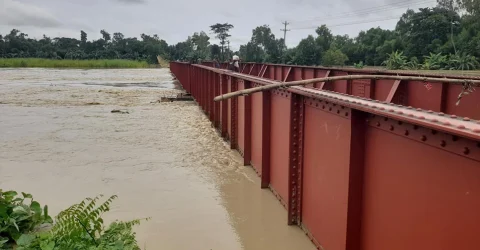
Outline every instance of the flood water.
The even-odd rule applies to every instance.
[[[30,193],[42,204],[48,204],[52,215],[87,197],[93,197],[100,194],[119,196],[105,216],[109,221],[116,219],[127,220],[138,218],[151,217],[150,221],[144,222],[136,228],[138,241],[142,249],[181,250],[293,249],[306,250],[315,249],[313,245],[299,228],[286,225],[287,213],[270,191],[260,189],[259,179],[251,168],[242,166],[242,158],[226,144],[212,127],[210,122],[193,102],[157,102],[162,97],[178,93],[168,69],[101,70],[4,69],[0,69],[0,188],[6,190],[12,189]],[[114,109],[127,110],[128,114],[110,113]]]

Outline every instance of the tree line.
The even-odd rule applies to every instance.
[[[88,41],[86,32],[80,30],[80,39],[63,37],[50,38],[44,35],[42,39],[33,39],[15,28],[7,35],[0,35],[0,57],[9,58],[24,58],[28,57],[62,59],[120,59],[141,60],[156,64],[158,55],[167,60],[194,61],[216,59],[220,61],[228,60],[235,52],[243,61],[254,62],[279,63],[302,65],[354,65],[361,68],[365,65],[376,66],[384,65],[392,69],[410,68],[415,69],[478,69],[480,56],[480,0],[438,0],[438,5],[433,8],[421,8],[416,11],[409,9],[401,16],[394,30],[383,29],[379,27],[360,32],[357,36],[352,38],[347,35],[334,35],[326,25],[322,25],[315,30],[315,34],[302,39],[296,47],[286,48],[283,38],[276,38],[268,24],[252,29],[252,38],[245,44],[240,46],[239,51],[232,51],[229,45],[230,30],[235,27],[228,23],[218,23],[210,26],[210,33],[220,41],[219,45],[211,44],[209,35],[203,31],[194,33],[184,41],[170,45],[156,35],[141,34],[140,39],[133,37],[126,37],[120,32],[111,34],[104,30],[100,31],[102,39]]]

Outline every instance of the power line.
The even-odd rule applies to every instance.
[[[398,20],[403,17],[401,16],[396,16],[392,17],[386,17],[378,19],[373,19],[361,21],[352,21],[344,23],[329,25],[328,24],[325,26],[330,27],[347,26],[350,25],[361,24],[374,22],[392,20]],[[313,29],[318,28],[318,25],[314,25],[316,26],[312,26],[297,28],[292,28],[292,30],[296,30]],[[417,17],[415,18],[410,18],[407,20],[411,22],[424,19],[424,17]]]
[[[295,22],[304,22],[320,20],[327,20],[325,19],[331,20],[332,18],[339,17],[343,17],[341,18],[356,16],[356,15],[374,13],[376,12],[388,10],[408,7],[414,5],[426,4],[430,3],[434,3],[437,1],[427,0],[423,0],[421,1],[412,3],[408,1],[385,5],[373,7],[347,12],[335,13],[332,15],[328,15],[305,20],[297,21]]]
[[[402,16],[397,16],[395,17],[391,17],[379,19],[371,20],[359,21],[343,23],[332,25],[327,25],[328,28],[332,27],[345,26],[359,24],[375,22],[379,21],[396,20],[400,18]],[[317,26],[310,26],[308,27],[294,28],[291,30],[296,30],[313,29],[319,27]]]
[[[349,12],[335,13],[331,15],[328,15],[305,20],[295,21],[291,21],[297,23],[316,21],[319,21],[337,19],[341,19],[346,18],[355,17],[359,15],[363,15],[381,12],[384,11],[390,11],[388,10],[403,8],[417,5],[434,3],[437,1],[427,0],[421,0],[423,1],[415,2],[405,1],[392,4],[385,5],[361,9]]]

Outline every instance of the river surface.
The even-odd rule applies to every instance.
[[[85,198],[102,194],[119,196],[105,217],[109,221],[116,219],[125,220],[152,217],[136,228],[137,238],[142,249],[177,250],[211,250],[316,249],[299,228],[286,225],[287,213],[270,191],[260,189],[259,179],[251,168],[242,166],[242,159],[236,152],[231,150],[212,127],[210,122],[193,102],[158,102],[162,96],[170,96],[179,92],[167,69],[101,70],[9,69],[0,69],[0,188],[6,190],[12,189],[30,193],[42,204],[48,204],[52,215]],[[126,110],[128,114],[110,113],[114,109]]]

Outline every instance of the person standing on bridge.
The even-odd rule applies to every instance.
[[[236,72],[240,72],[239,67],[239,57],[236,55],[234,55],[229,65],[229,70],[231,70]]]
[[[216,68],[220,68],[220,65],[216,57],[215,57],[213,61],[214,67]]]

